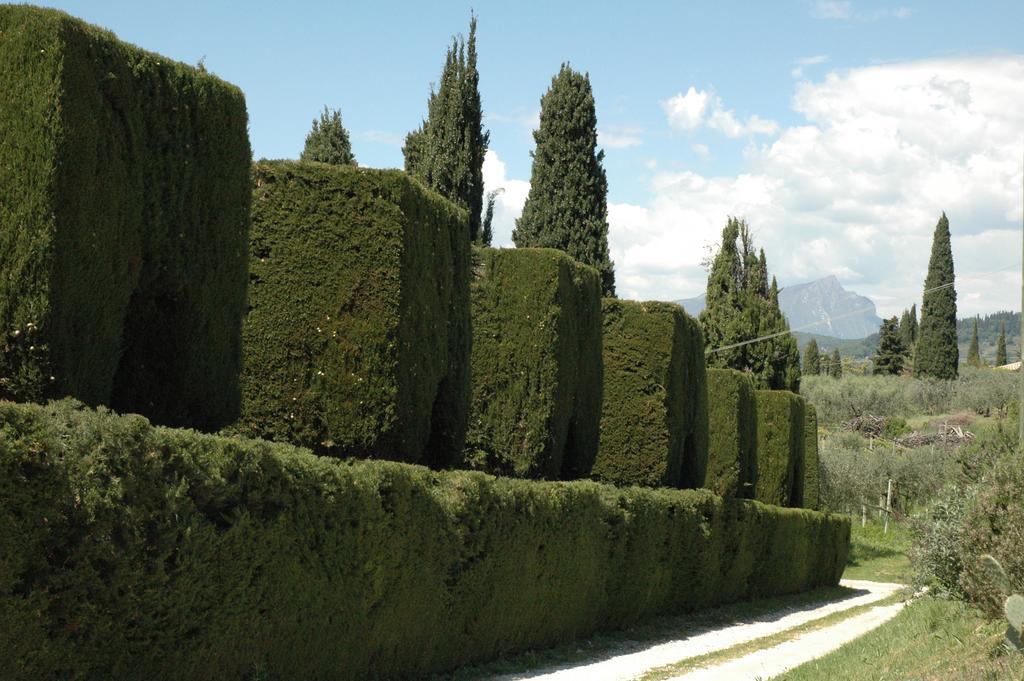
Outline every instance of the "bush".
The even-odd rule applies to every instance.
[[[803,466],[804,470],[803,499],[803,507],[815,510],[820,509],[820,467],[818,447],[818,433],[817,412],[815,406],[811,404],[805,404],[805,440]]]
[[[310,447],[321,454],[367,456],[425,462],[437,467],[449,465],[461,456],[468,412],[469,390],[469,244],[465,213],[402,173],[314,163],[260,162],[255,167],[249,310],[244,326],[243,414],[237,432]]]
[[[802,506],[803,464],[805,437],[804,415],[806,402],[798,396],[787,391],[756,390],[757,416],[757,468],[756,499],[764,503],[782,506]]]
[[[699,325],[676,304],[626,301],[605,298],[602,304],[604,384],[599,450],[592,471],[594,479],[615,484],[696,488],[704,485],[707,467],[708,411],[703,339]]]
[[[620,489],[591,482],[532,482],[468,472],[438,472],[399,463],[326,459],[287,445],[216,437],[152,427],[142,418],[85,410],[67,402],[41,406],[0,403],[0,556],[0,677],[12,681],[75,678],[242,680],[259,668],[270,678],[415,678],[508,652],[552,645],[663,613],[675,613],[742,598],[788,593],[837,582],[845,564],[851,525],[845,518],[716,497],[706,491]]]
[[[0,140],[0,300],[0,398],[36,400],[65,395],[148,415],[159,422],[213,429],[234,420],[239,409],[240,329],[245,306],[250,194],[250,153],[244,97],[238,89],[208,74],[118,41],[114,35],[52,10],[8,5],[0,7]]]
[[[712,368],[707,371],[710,436],[709,440],[707,473],[705,487],[724,497],[753,498],[757,479],[757,411],[754,388],[751,379],[740,371]]]
[[[523,477],[556,479],[577,477],[590,471],[598,445],[602,386],[601,278],[595,269],[579,264],[557,249],[482,249],[475,252],[474,279],[471,290],[473,330],[471,415],[467,439],[467,459],[474,467],[492,473]]]

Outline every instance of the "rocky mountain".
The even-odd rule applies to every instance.
[[[780,307],[787,318],[791,328],[814,334],[843,339],[862,339],[877,333],[882,321],[877,315],[874,303],[868,298],[843,288],[834,275],[816,281],[782,288],[779,295]],[[705,307],[705,300],[702,296],[675,301],[695,317]]]

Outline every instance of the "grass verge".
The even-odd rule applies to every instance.
[[[1008,649],[1003,636],[1006,625],[985,619],[978,611],[962,603],[924,596],[909,604],[893,620],[826,656],[798,667],[776,679],[788,681],[802,681],[842,679],[846,681],[893,681],[907,679],[922,681],[1024,681],[1024,655]]]
[[[850,550],[843,578],[909,584],[913,579],[913,572],[908,555],[911,545],[909,531],[905,525],[890,523],[889,533],[883,533],[883,525],[870,521],[865,527],[861,527],[859,520],[855,520],[852,527]]]

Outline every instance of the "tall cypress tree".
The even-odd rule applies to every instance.
[[[902,372],[905,358],[905,350],[900,332],[899,324],[896,317],[882,321],[880,332],[879,345],[873,363],[873,373],[877,375],[898,375]]]
[[[948,219],[943,212],[935,229],[922,306],[914,364],[915,377],[931,377],[949,380],[957,378],[959,357],[956,328],[956,297],[954,268]]]
[[[482,217],[483,197],[482,165],[489,143],[489,133],[483,130],[476,43],[476,16],[471,16],[468,42],[460,36],[453,38],[447,52],[438,90],[431,92],[428,101],[428,117],[419,128],[408,134],[403,149],[406,171],[420,179],[428,186],[467,210],[469,215],[471,241],[479,242]]]
[[[838,348],[835,348],[831,356],[829,372],[832,377],[837,379],[842,378],[843,372],[841,358]]]
[[[978,320],[977,317],[973,320],[973,329],[968,351],[967,362],[968,365],[975,368],[980,368],[983,364],[980,354],[979,340],[978,335]]]
[[[1000,332],[997,343],[995,366],[1003,366],[1008,363],[1007,358],[1006,344],[1005,321],[1000,321]]]
[[[563,250],[577,260],[594,267],[601,273],[604,296],[615,296],[614,273],[608,250],[607,179],[602,163],[605,152],[597,150],[597,129],[595,103],[588,75],[578,73],[564,63],[541,101],[540,126],[534,133],[536,147],[533,156],[530,191],[513,233],[513,241],[517,247],[545,247]]]
[[[336,165],[357,165],[352,150],[348,131],[343,126],[340,110],[330,110],[325,106],[318,119],[313,120],[311,129],[306,138],[303,151],[299,158],[304,161],[314,161]]]
[[[799,351],[796,340],[789,332],[788,324],[778,305],[778,288],[774,278],[769,286],[766,258],[763,249],[759,254],[755,251],[749,228],[743,220],[729,218],[722,234],[722,244],[712,263],[709,274],[705,308],[699,316],[704,330],[707,347],[715,351],[708,356],[708,366],[731,368],[749,373],[757,386],[762,388],[798,390],[801,376]]]
[[[818,345],[815,338],[813,338],[807,343],[803,357],[803,375],[818,375],[821,371],[821,358]]]

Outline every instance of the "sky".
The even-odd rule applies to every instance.
[[[112,30],[123,40],[209,70],[245,91],[255,158],[296,158],[314,117],[325,106],[340,109],[360,166],[402,167],[402,138],[420,123],[452,35],[467,31],[470,11],[477,13],[480,89],[491,142],[484,169],[486,188],[501,188],[496,213],[494,246],[511,245],[511,233],[528,192],[539,101],[563,61],[591,76],[609,185],[609,241],[620,298],[673,300],[699,295],[706,285],[704,261],[730,215],[746,218],[781,287],[835,274],[845,287],[872,298],[884,317],[920,302],[933,229],[944,211],[952,230],[960,317],[1019,308],[1024,131],[1024,2],[961,2],[802,0],[770,2],[435,2],[281,2],[71,0],[45,3]]]

